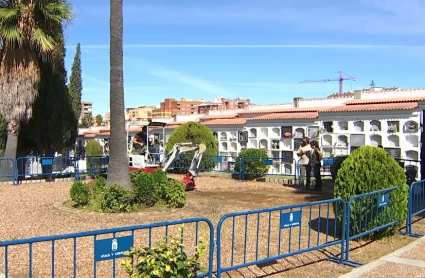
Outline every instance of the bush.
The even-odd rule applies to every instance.
[[[132,171],[131,175],[134,187],[134,190],[137,202],[147,207],[151,207],[157,205],[164,204],[169,207],[178,208],[183,207],[186,201],[186,196],[185,187],[183,183],[179,181],[168,179],[165,173],[161,170],[157,170],[152,173],[148,173],[141,171]]]
[[[202,159],[203,168],[209,169],[214,167],[215,163],[214,158],[218,153],[217,141],[210,129],[201,123],[195,122],[190,121],[182,125],[174,130],[171,134],[167,142],[166,147],[166,152],[168,153],[172,150],[173,146],[177,143],[183,143],[190,142],[196,144],[204,143],[206,147],[203,160]],[[188,153],[181,156],[181,161],[185,168],[189,167],[191,159],[194,157]]]
[[[130,212],[134,209],[135,205],[135,193],[131,190],[126,190],[121,186],[117,184],[113,184],[109,187],[105,189],[101,201],[101,212],[111,213],[120,212]]]
[[[144,173],[146,173],[142,170],[134,170],[130,171],[130,173],[131,182],[134,186],[136,178],[139,174]]]
[[[90,189],[88,185],[84,183],[80,182],[74,182],[70,190],[70,196],[73,201],[77,203],[77,206],[84,205],[88,204],[90,200],[91,196]]]
[[[395,187],[399,188],[391,192],[390,197],[391,206],[394,205],[392,214],[394,220],[400,220],[400,224],[395,226],[384,229],[371,235],[370,238],[376,239],[390,235],[401,225],[406,218],[407,214],[408,191],[404,170],[386,151],[380,148],[369,146],[363,146],[352,153],[342,164],[335,181],[334,190],[334,197],[343,199],[348,203],[350,198],[357,195]],[[353,232],[355,228],[358,234],[359,226],[365,227],[366,220],[372,227],[367,227],[370,229],[377,227],[380,220],[389,216],[383,216],[386,210],[382,209],[378,214],[376,198],[378,196],[374,195],[366,202],[352,207],[350,231]],[[338,207],[338,219],[342,224],[343,214],[343,207]],[[360,218],[362,223],[360,225]]]
[[[179,235],[174,237],[170,236],[165,238],[158,244],[154,247],[141,249],[131,248],[131,251],[123,253],[128,257],[120,262],[130,277],[180,277],[189,278],[196,277],[201,272],[205,271],[205,268],[201,266],[201,259],[205,253],[206,245],[203,239],[200,239],[194,255],[190,259],[184,250],[183,239],[181,236],[183,233],[183,226],[179,230]]]
[[[248,180],[257,178],[265,175],[270,170],[270,165],[264,165],[264,160],[269,158],[265,150],[249,148],[248,149],[242,150],[236,160],[235,167],[235,171],[241,171],[241,160],[243,160],[243,170],[245,174],[244,177]]]
[[[175,208],[180,208],[184,206],[186,202],[186,190],[185,186],[182,181],[172,180],[173,179],[169,180],[165,188],[165,203],[166,203],[168,207]]]
[[[165,189],[164,189],[167,183],[167,179],[164,174],[165,179],[161,180],[159,178],[162,174],[156,172],[164,172],[160,170],[157,170],[153,173],[146,173],[142,171],[135,177],[134,190],[137,202],[146,206],[147,207],[151,207],[155,205],[159,200],[163,199]]]
[[[93,187],[93,196],[95,197],[102,193],[105,189],[106,181],[106,179],[102,177],[98,177],[95,181]]]
[[[103,154],[103,149],[99,142],[96,140],[92,140],[88,141],[85,148],[86,150],[86,168],[87,170],[91,169],[95,167],[100,167],[100,160],[99,162],[97,158],[89,158],[92,156],[102,156]]]

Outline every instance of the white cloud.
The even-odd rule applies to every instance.
[[[197,88],[202,91],[213,94],[228,97],[234,96],[234,93],[230,92],[227,90],[218,86],[213,83],[194,76],[189,75],[178,71],[162,69],[155,69],[147,72],[150,74],[164,79],[165,79],[183,84],[189,85],[193,87]]]
[[[326,1],[308,0],[288,1],[276,0],[244,0],[186,1],[135,0],[124,2],[124,24],[134,26],[194,26],[198,27],[207,26],[251,29],[265,26],[297,32],[341,32],[345,34],[421,34],[425,33],[425,18],[423,14],[425,7],[425,0],[371,0],[349,1],[330,0]],[[80,12],[81,16],[88,18],[92,21],[108,23],[109,15],[109,5],[101,5],[106,1],[101,1],[94,5],[92,0]]]
[[[175,2],[162,3],[157,1],[145,1],[141,3],[130,3],[124,6],[125,24],[159,25],[210,26],[243,27],[250,28],[254,26],[273,26],[279,28],[285,28],[289,30],[305,32],[339,32],[359,34],[416,34],[425,32],[425,19],[422,14],[425,9],[425,1],[411,0],[399,0],[325,1],[277,1],[273,0],[253,1],[199,1],[187,3]]]

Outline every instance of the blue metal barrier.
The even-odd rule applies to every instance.
[[[289,206],[242,212],[237,212],[224,215],[220,220],[217,227],[217,278],[221,277],[222,272],[258,264],[263,264],[274,260],[336,245],[341,245],[341,257],[333,260],[341,263],[343,259],[345,240],[345,217],[341,224],[334,215],[333,209],[338,216],[338,210],[342,210],[345,216],[346,205],[345,201],[341,199],[328,200]],[[224,225],[231,225],[231,234],[221,233]],[[230,254],[225,263],[223,259],[223,253]],[[249,236],[254,237],[254,241],[247,241]]]
[[[212,277],[213,267],[214,235],[214,226],[208,218],[195,218],[181,220],[109,229],[76,233],[6,241],[0,242],[0,250],[4,249],[4,272],[7,277],[14,277],[17,271],[22,275],[28,277],[77,277],[114,277],[124,273],[121,267],[116,268],[116,259],[122,257],[124,251],[128,251],[130,247],[144,248],[152,245],[166,237],[178,234],[178,229],[182,224],[186,224],[182,234],[182,241],[185,245],[185,251],[189,256],[193,254],[200,238],[204,232],[210,245],[206,248],[208,256],[203,263],[208,263],[207,272],[198,275],[198,277]],[[51,249],[50,256],[44,257],[37,256],[37,247]],[[78,256],[78,250],[91,254],[91,256]],[[41,264],[51,266],[50,270],[37,267]],[[10,263],[11,260],[16,261],[17,267]],[[61,265],[60,269],[56,269],[56,265]],[[105,261],[109,261],[105,268]],[[98,264],[104,266],[98,268]]]
[[[16,159],[15,166],[15,181],[18,182],[19,180],[26,179],[53,177],[73,176],[76,172],[74,165],[74,157],[21,157]]]
[[[241,174],[241,180],[245,180],[248,176],[262,176],[266,175],[271,176],[285,176],[294,177],[295,184],[297,180],[297,164],[295,159],[284,157],[272,157],[268,158],[260,157],[246,157],[241,159],[237,158],[236,163],[240,163],[239,167]],[[261,163],[265,166],[271,166],[271,172],[263,173],[256,172],[249,170],[251,163]]]
[[[200,171],[220,172],[236,174],[238,174],[241,172],[235,170],[235,166],[237,158],[237,157],[233,156],[215,155],[204,155],[200,165]]]
[[[346,251],[344,263],[348,265],[355,266],[362,265],[361,263],[349,260],[349,255],[350,241],[373,233],[396,224],[400,222],[400,220],[395,218],[394,208],[396,201],[394,196],[395,190],[403,190],[400,186],[354,196],[350,199],[347,205],[347,212],[346,221],[347,225],[346,230]]]
[[[406,234],[415,237],[420,237],[423,235],[419,234],[413,233],[412,227],[413,217],[414,216],[425,212],[425,180],[421,180],[413,183],[410,188],[409,193],[408,214],[406,224]]]
[[[75,168],[79,169],[78,170],[78,175],[82,174],[86,174],[93,175],[95,176],[100,174],[107,173],[108,170],[109,158],[108,156],[86,156],[85,159],[86,165],[85,169],[81,169],[77,164]],[[78,163],[78,161],[75,162]]]
[[[14,181],[15,173],[15,163],[13,159],[11,158],[0,158],[0,178],[12,178],[10,179]]]

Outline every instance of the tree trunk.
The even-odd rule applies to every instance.
[[[7,138],[6,147],[4,155],[4,158],[10,158],[14,160],[15,161],[16,160],[16,156],[18,143],[18,137],[20,124],[19,121],[15,120],[11,120],[7,125]],[[2,174],[5,175],[12,175],[13,173],[13,169],[14,165],[10,162],[8,161],[3,164],[2,165]],[[11,178],[6,178],[2,179],[2,181],[6,181],[4,180],[10,181],[13,179]]]
[[[110,128],[110,152],[107,181],[107,187],[115,183],[119,184],[126,189],[132,189],[130,178],[127,153],[127,143],[125,126],[124,105],[123,65],[123,0],[110,0],[110,115],[111,119]]]

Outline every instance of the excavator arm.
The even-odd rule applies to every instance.
[[[162,171],[167,171],[178,156],[183,153],[191,151],[195,151],[192,161],[188,170],[194,177],[199,171],[199,166],[206,148],[205,144],[195,145],[191,143],[178,143],[173,146],[172,151],[167,155],[161,163],[162,165]]]
[[[162,171],[167,171],[171,165],[180,154],[183,153],[196,150],[195,152],[187,173],[185,177],[183,178],[183,182],[186,186],[186,190],[193,190],[195,187],[195,182],[194,177],[198,174],[201,161],[206,148],[205,144],[202,143],[198,145],[194,145],[191,143],[178,143],[173,146],[172,151],[165,158],[162,162]]]

